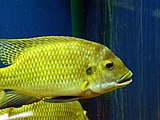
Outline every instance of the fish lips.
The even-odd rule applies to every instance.
[[[121,88],[131,83],[132,81],[132,79],[130,77],[132,76],[132,72],[130,70],[128,73],[124,75],[119,79],[117,81],[111,82],[101,83],[90,86],[90,90],[95,93],[100,93],[100,94],[104,93],[109,92],[118,88]]]
[[[132,81],[131,77],[133,74],[130,70],[128,73],[124,75],[119,79],[116,81],[116,82],[118,86],[118,87],[122,87],[127,85],[131,83]]]

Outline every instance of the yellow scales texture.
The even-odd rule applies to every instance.
[[[71,102],[65,103],[50,103],[42,101],[40,101],[29,105],[25,105],[19,108],[8,108],[1,110],[0,111],[0,116],[7,114],[8,114],[8,116],[11,120],[15,117],[17,117],[17,118],[13,120],[88,120],[88,119],[85,114],[86,114],[86,110],[85,112],[82,107],[78,101]],[[28,117],[24,115],[22,118],[21,114],[28,114]]]
[[[1,54],[0,61],[5,64],[9,64],[11,65],[5,68],[1,68],[0,73],[0,80],[1,82],[0,89],[10,89],[18,91],[25,94],[26,90],[28,95],[37,96],[41,97],[44,96],[48,96],[65,95],[70,94],[64,92],[66,90],[74,92],[75,88],[80,91],[81,88],[86,79],[86,71],[90,64],[97,60],[99,56],[99,51],[103,49],[103,46],[97,43],[87,41],[77,38],[58,36],[49,36],[51,37],[46,37],[30,38],[24,39],[0,40],[0,47],[2,47],[0,53]],[[61,92],[62,88],[64,93]],[[76,90],[75,93],[76,95]]]

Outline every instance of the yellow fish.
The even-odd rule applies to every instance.
[[[86,117],[86,112],[82,107],[78,101],[62,103],[50,103],[42,101],[38,101],[40,102],[35,102],[31,104],[27,105],[23,105],[22,107],[18,108],[8,108],[0,110],[0,119],[3,120],[23,120],[88,120],[87,115]]]
[[[0,68],[0,90],[4,90],[6,93],[2,96],[1,94],[0,104],[0,108],[12,107],[31,103],[42,99],[48,101],[60,102],[95,97],[118,88],[124,87],[132,82],[131,75],[132,77],[132,72],[126,68],[122,61],[113,53],[105,46],[95,42],[93,42],[78,38],[61,36],[46,36],[42,37],[31,38],[21,39],[0,39],[0,62],[8,66],[4,68]]]

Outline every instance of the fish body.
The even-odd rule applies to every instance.
[[[50,103],[42,101],[38,101],[40,102],[35,102],[29,105],[25,105],[19,108],[8,108],[0,110],[0,119],[2,120],[2,118],[12,120],[88,120],[87,116],[86,115],[86,111],[84,110],[83,109],[81,105],[78,101],[63,103]]]
[[[130,78],[132,75],[131,71],[128,70],[120,59],[116,56],[105,46],[95,42],[88,41],[83,39],[71,37],[57,36],[46,36],[42,37],[21,39],[16,39],[0,40],[0,62],[9,66],[0,69],[0,90],[10,90],[14,92],[9,92],[0,102],[8,101],[10,98],[15,99],[20,101],[24,100],[27,95],[29,100],[31,96],[37,99],[35,101],[43,99],[48,99],[60,97],[71,96],[77,99],[82,99],[94,97],[124,86],[130,84],[132,80]]]
[[[7,63],[11,64],[11,66],[4,68],[2,68],[0,72],[2,81],[0,88],[4,89],[6,88],[19,91],[23,91],[24,93],[39,97],[48,97],[50,96],[55,97],[59,95],[63,96],[69,94],[71,91],[73,95],[77,95],[81,93],[82,89],[81,87],[86,80],[86,70],[92,62],[90,61],[94,61],[99,58],[96,56],[98,51],[93,49],[99,49],[96,44],[81,40],[80,41],[73,38],[61,37],[48,37],[44,38],[31,39],[31,44],[30,40],[15,41],[8,41],[10,46],[6,49],[11,50],[3,53]],[[13,56],[11,53],[8,52],[13,52]],[[8,53],[10,55],[4,55]],[[12,50],[12,45],[14,47]]]

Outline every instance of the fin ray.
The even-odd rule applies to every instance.
[[[10,65],[14,63],[14,61],[20,54],[22,52],[29,48],[34,47],[40,44],[44,44],[54,42],[58,40],[63,40],[67,39],[68,41],[67,37],[61,36],[47,36],[43,37],[38,37],[32,38],[16,39],[0,39],[0,63],[4,64],[5,65]]]
[[[41,99],[37,98],[36,98],[32,96],[28,96],[18,93],[14,91],[9,91],[7,92],[1,91],[0,96],[0,109],[11,107],[20,107],[20,106],[28,104],[39,101]]]

